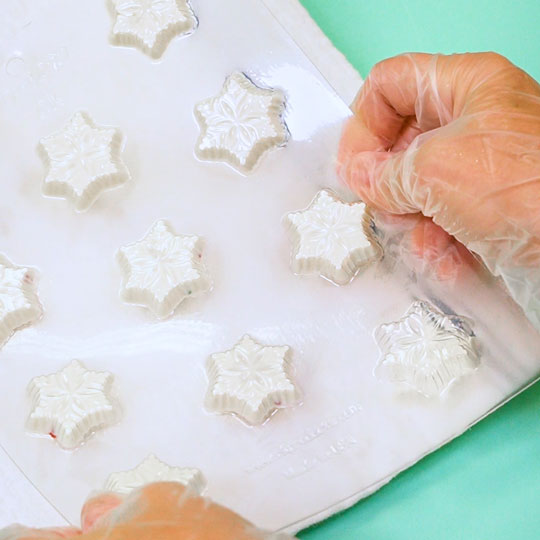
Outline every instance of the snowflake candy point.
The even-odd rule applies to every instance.
[[[209,385],[205,400],[205,407],[211,412],[234,414],[250,425],[263,424],[277,409],[299,404],[300,392],[293,380],[293,369],[290,346],[263,346],[252,339],[249,335],[245,335],[233,348],[227,351],[213,354],[207,359],[206,366]]]
[[[382,255],[382,251],[371,230],[372,214],[363,202],[347,203],[338,198],[331,190],[322,189],[305,210],[290,213],[285,216],[284,222],[292,242],[291,268],[295,274],[318,274],[338,285],[345,285],[352,281],[361,268],[380,259]]]
[[[158,482],[177,482],[182,484],[188,488],[193,494],[201,495],[206,487],[206,480],[200,470],[195,468],[177,467],[172,467],[158,459],[154,454],[150,454],[138,465],[133,469],[127,471],[123,471],[111,474],[105,483],[104,490],[121,494],[128,495],[133,491],[149,483]]]
[[[289,139],[289,132],[283,118],[285,107],[285,96],[280,90],[260,87],[256,85],[242,72],[235,72],[226,79],[219,95],[201,101],[195,106],[194,113],[200,128],[200,134],[195,147],[195,153],[198,158],[204,161],[224,162],[243,174],[248,174],[253,171],[262,158],[270,149],[286,145]]]
[[[415,301],[403,318],[395,322],[379,325],[374,335],[382,354],[375,369],[375,374],[378,378],[406,385],[427,397],[438,397],[443,395],[456,380],[476,370],[480,362],[480,355],[475,336],[471,329],[468,320],[462,317],[446,315],[427,302]]]
[[[15,331],[38,321],[43,316],[43,310],[36,291],[37,273],[33,268],[15,265],[6,257],[0,254],[0,347],[6,343]]]
[[[42,185],[42,193],[46,196],[70,200],[78,212],[86,211],[104,191],[112,189],[125,183],[129,178],[129,173],[121,158],[123,146],[123,136],[117,128],[97,125],[86,112],[80,111],[74,114],[62,129],[41,139],[36,149],[45,167],[45,175]]]
[[[191,7],[189,0],[108,0],[109,11],[114,20],[110,36],[110,41],[113,45],[137,48],[154,60],[158,60],[163,54],[172,40],[179,36],[186,36],[194,32],[198,26],[198,20]]]
[[[107,372],[88,371],[80,361],[74,360],[57,373],[36,377],[30,381],[27,392],[31,401],[31,411],[27,421],[27,428],[33,433],[50,436],[64,449],[74,449],[83,443],[95,432],[113,423],[118,419],[119,411],[113,400],[112,393],[113,375]]]
[[[212,283],[202,260],[202,239],[197,236],[177,235],[166,220],[157,220],[142,240],[120,248],[117,253],[117,259],[122,275],[121,299],[127,303],[144,306],[151,310],[158,318],[162,319],[171,315],[185,298],[194,297],[211,290]]]

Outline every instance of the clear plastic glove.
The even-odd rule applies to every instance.
[[[446,55],[408,54],[385,60],[374,67],[353,104],[354,115],[345,127],[338,158],[339,174],[365,202],[377,209],[394,214],[422,213],[433,221],[428,225],[420,219],[421,235],[420,250],[425,248],[439,260],[453,261],[443,253],[448,246],[456,253],[456,242],[447,237],[452,236],[481,258],[491,272],[502,277],[514,299],[520,304],[533,324],[540,330],[540,85],[502,56],[492,53]]]
[[[234,513],[202,497],[196,496],[182,485],[177,483],[156,483],[145,486],[126,497],[117,494],[106,493],[90,499],[82,509],[82,529],[67,528],[61,529],[30,529],[19,526],[13,526],[0,531],[0,540],[53,540],[63,538],[76,538],[80,540],[254,540],[285,540],[291,538],[287,535],[266,533],[260,530]]]

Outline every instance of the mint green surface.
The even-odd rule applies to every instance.
[[[502,54],[540,81],[540,0],[300,0],[327,35],[364,77],[375,62],[405,52],[453,53],[458,52],[494,51]]]
[[[462,436],[399,476],[387,486],[349,510],[298,535],[302,540],[540,540],[540,384],[537,384]],[[540,0],[491,1],[485,0],[377,0],[301,0],[327,35],[365,77],[374,63],[386,57],[409,51],[441,52],[445,53],[490,50],[499,51],[540,81]],[[321,478],[320,489],[324,489],[325,479]]]

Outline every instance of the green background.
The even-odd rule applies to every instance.
[[[381,490],[350,509],[298,535],[302,540],[424,540],[505,540],[540,539],[540,384],[537,384],[462,436],[402,474]],[[492,50],[503,54],[540,81],[540,0],[499,1],[495,0],[378,0],[301,0],[322,29],[365,78],[375,62],[403,52],[416,51],[445,53]]]

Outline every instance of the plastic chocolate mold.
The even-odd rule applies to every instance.
[[[227,78],[220,93],[215,97],[204,100],[197,104],[194,112],[201,131],[195,150],[197,157],[202,160],[224,162],[241,172],[246,174],[252,171],[266,152],[272,148],[285,145],[290,134],[282,118],[285,105],[285,97],[281,91],[274,89],[266,89],[256,86],[247,76],[240,72],[236,72]]]
[[[72,449],[80,445],[96,431],[115,422],[118,417],[118,410],[111,400],[112,374],[107,372],[88,371],[80,361],[75,360],[58,372],[50,375],[40,376],[31,380],[28,390],[32,405],[26,427],[32,432],[49,436],[56,440],[60,446],[66,449]]]
[[[377,376],[388,381],[405,384],[428,397],[439,396],[457,379],[475,370],[479,364],[480,359],[474,334],[464,318],[446,315],[427,302],[417,301],[412,305],[403,318],[395,322],[381,325],[375,332],[375,337],[382,354],[374,372]]]
[[[254,341],[250,336],[246,335],[229,351],[213,354],[207,360],[207,370],[209,385],[205,403],[207,409],[212,412],[235,414],[250,424],[262,424],[277,408],[295,405],[299,400],[299,392],[292,379],[292,363],[290,357],[290,348],[286,346],[263,346]]]
[[[114,473],[110,475],[104,487],[105,490],[122,494],[128,494],[140,487],[149,483],[158,482],[178,482],[186,486],[194,493],[199,495],[203,492],[206,485],[206,481],[200,470],[193,468],[188,468],[172,467],[158,459],[155,455],[151,454],[132,470]]]
[[[111,127],[103,127],[96,125],[87,113],[77,111],[63,129],[42,139],[38,146],[38,152],[46,168],[46,174],[42,188],[43,195],[68,199],[72,201],[77,211],[86,211],[102,192],[125,183],[129,179],[129,174],[120,157],[122,149],[122,136],[119,130]]]
[[[0,254],[0,346],[4,345],[16,330],[40,319],[42,315],[42,308],[36,292],[36,274],[34,270],[26,267],[19,267],[14,265],[5,257]]]
[[[164,318],[171,314],[184,299],[190,296],[196,296],[210,290],[211,282],[202,263],[202,240],[196,236],[177,235],[166,221],[158,220],[142,240],[120,248],[117,254],[117,259],[121,268],[123,279],[121,291],[121,298],[128,303],[147,306],[158,318]]]
[[[285,220],[293,245],[291,264],[293,271],[297,274],[318,274],[339,285],[348,284],[362,267],[381,258],[382,250],[373,237],[371,230],[371,215],[363,202],[345,203],[329,190],[320,191],[306,210],[287,214]]]
[[[173,38],[190,34],[197,28],[198,22],[188,0],[109,0],[109,7],[114,20],[110,38],[112,45],[135,47],[155,59],[159,59],[162,55]]]

